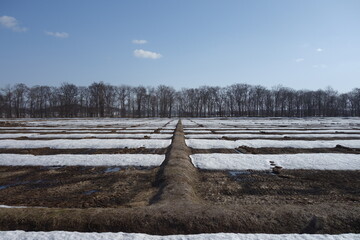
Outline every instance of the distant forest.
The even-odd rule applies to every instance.
[[[64,82],[60,87],[42,86],[29,87],[24,84],[18,84],[1,89],[0,96],[0,118],[44,118],[63,117],[67,118],[78,117],[189,117],[241,117],[245,116],[258,117],[309,117],[360,116],[360,88],[355,88],[350,92],[341,94],[331,88],[313,91],[307,90],[295,90],[290,88],[279,86],[269,89],[259,85],[237,84],[226,87],[218,87],[204,86],[196,88],[187,88],[177,91],[171,87],[163,85],[156,87],[148,87],[114,86],[100,82],[96,82],[87,87],[79,86]]]

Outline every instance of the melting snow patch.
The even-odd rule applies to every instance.
[[[104,172],[104,173],[108,173],[120,171],[122,169],[119,167],[111,167],[107,168]]]
[[[190,156],[194,166],[201,169],[216,170],[270,170],[272,162],[273,163],[285,169],[303,169],[326,170],[360,170],[360,154],[347,154],[322,153],[318,154],[292,154],[260,155],[242,154],[244,155],[236,154],[195,154]]]
[[[0,148],[20,148],[24,149],[29,148],[42,148],[47,147],[55,149],[66,149],[89,148],[100,148],[104,149],[115,148],[138,148],[142,147],[149,148],[165,148],[169,146],[172,140],[168,139],[154,139],[150,140],[140,139],[89,139],[71,140],[67,140],[64,139],[60,140],[4,140],[0,141]]]
[[[320,133],[318,134],[190,134],[186,135],[187,140],[188,139],[207,139],[207,138],[211,139],[232,138],[241,138],[239,139],[254,138],[259,139],[276,138],[280,139],[287,138],[335,138],[333,137],[342,138],[360,138],[360,134],[324,134]]]
[[[161,139],[165,139],[170,138],[173,136],[170,134],[147,134],[149,135],[136,133],[134,134],[102,134],[92,133],[70,134],[33,134],[19,133],[16,133],[12,134],[0,134],[0,139],[11,138],[16,138],[25,137],[31,139],[45,138],[58,139],[76,139],[89,138],[104,139],[119,138],[138,139],[142,139],[146,138],[147,135],[148,138]]]
[[[0,208],[28,208],[25,206],[12,206],[4,205],[0,205]]]
[[[99,190],[92,190],[84,192],[85,195],[90,195],[94,193],[99,192]]]
[[[195,154],[190,156],[191,160],[195,167],[202,169],[215,170],[250,170],[248,169],[255,170],[270,170],[270,166],[268,161],[259,158],[255,159],[251,157],[246,156],[256,156],[252,155],[228,154]]]
[[[148,167],[155,166],[160,166],[165,159],[165,155],[149,154],[105,154],[83,155],[62,154],[56,155],[41,155],[33,156],[35,155],[15,154],[0,154],[0,166],[68,166],[77,166],[75,165],[84,166],[144,166]]]
[[[279,140],[257,140],[259,139],[251,140],[239,140],[235,141],[206,139],[185,139],[186,143],[188,147],[199,149],[225,148],[227,149],[236,148],[240,146],[245,146],[257,148],[267,147],[282,148],[333,148],[337,145],[353,148],[360,148],[360,140],[325,140],[320,141],[292,140],[285,140],[287,141]]]
[[[252,173],[249,171],[230,171],[228,172],[231,177],[236,177],[242,175],[249,175]]]

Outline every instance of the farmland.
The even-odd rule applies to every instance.
[[[177,122],[173,120],[137,120],[124,120],[120,121],[106,120],[53,120],[49,121],[32,121],[16,122],[17,127],[2,127],[0,146],[2,171],[2,179],[1,186],[3,204],[48,207],[68,207],[73,208],[96,207],[117,207],[123,205],[146,205],[155,190],[151,185],[156,173],[155,167],[159,167],[164,160],[166,149],[170,144],[173,131]]]
[[[177,234],[227,232],[256,233],[311,233],[326,234],[359,233],[360,211],[360,118],[239,118],[183,119],[178,123],[178,119],[106,119],[25,119],[0,121],[0,228],[4,230],[26,230],[43,231],[56,230],[109,232],[107,231],[139,232],[153,234]]]

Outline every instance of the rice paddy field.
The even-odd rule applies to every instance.
[[[0,119],[0,231],[0,238],[7,239],[49,235],[56,239],[84,236],[91,239],[104,239],[109,236],[113,239],[317,239],[360,239],[360,118],[251,118],[131,119]],[[161,237],[144,234],[170,235]]]

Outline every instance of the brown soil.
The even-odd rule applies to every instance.
[[[83,149],[59,149],[45,148],[23,149],[0,149],[0,154],[3,153],[24,154],[41,155],[67,154],[165,154],[167,150],[164,148],[155,149],[140,147],[142,148],[138,148],[108,149],[89,149],[85,148]]]
[[[145,170],[137,169],[133,167],[80,167],[0,167],[0,188],[1,193],[0,204],[9,205],[19,205],[49,207],[74,208],[105,207],[136,206],[142,206],[147,205],[156,190],[151,183],[154,181],[157,169]]]
[[[185,145],[184,134],[180,122],[174,135],[173,142],[166,155],[166,159],[160,168],[148,170],[131,169],[110,173],[104,173],[104,168],[93,168],[69,167],[57,169],[22,167],[2,167],[0,173],[2,184],[8,184],[9,178],[14,184],[17,180],[19,184],[1,189],[1,204],[30,205],[34,191],[36,203],[42,206],[63,206],[72,208],[50,208],[0,209],[0,230],[21,229],[31,231],[67,230],[72,231],[93,231],[102,232],[107,231],[140,232],[152,234],[179,234],[219,232],[266,233],[326,233],[330,234],[347,233],[360,233],[360,191],[360,171],[296,171],[282,170],[280,174],[253,171],[245,172],[199,171],[193,167],[189,159],[190,149]],[[100,188],[100,192],[89,192]]]
[[[4,121],[0,121],[0,127],[21,127],[26,125],[20,122]]]
[[[249,205],[260,204],[270,206],[275,205],[292,204],[303,205],[328,203],[335,204],[348,204],[353,207],[360,203],[360,171],[326,171],[304,170],[282,170],[280,174],[274,174],[270,172],[262,171],[199,171],[200,183],[196,189],[201,197],[215,205]]]
[[[197,154],[214,153],[240,153],[235,149],[227,149],[223,148],[225,149],[220,148],[206,149],[198,149],[190,148],[191,150],[191,154]]]
[[[352,148],[345,147],[340,145],[338,145],[334,148],[309,148],[311,149],[305,148],[257,148],[253,148],[245,146],[242,146],[236,149],[237,150],[242,153],[249,154],[285,154],[306,153],[341,153],[356,154],[360,154],[360,149]]]

